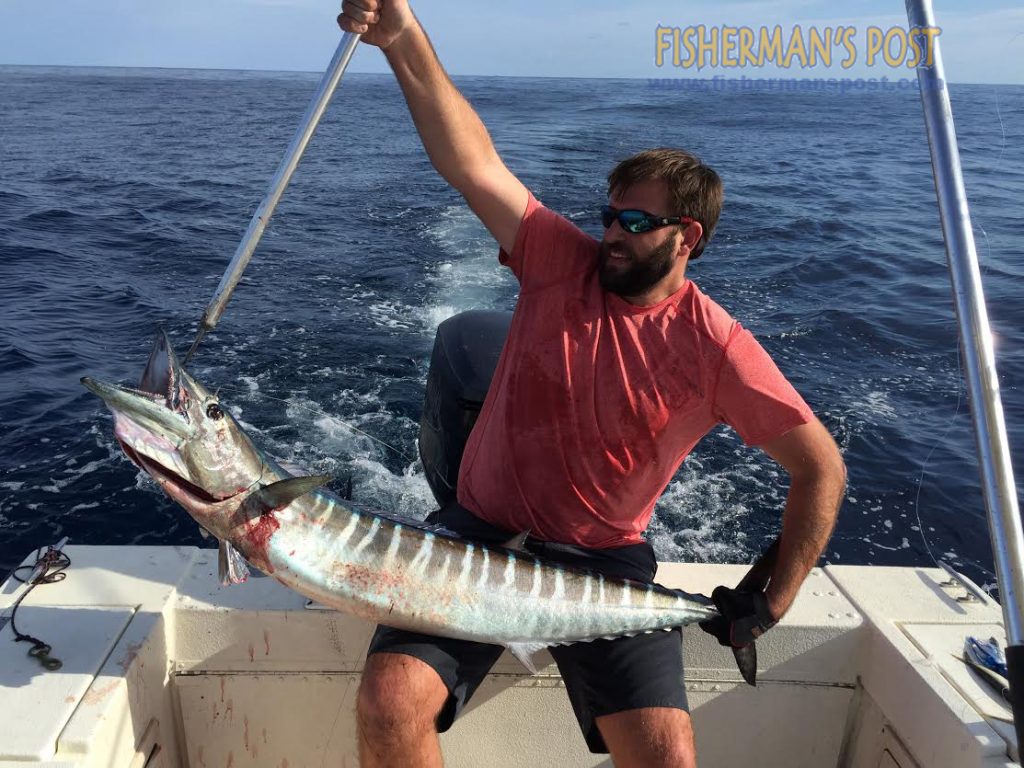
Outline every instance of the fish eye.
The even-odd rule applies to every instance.
[[[212,403],[207,406],[206,414],[210,419],[219,420],[224,417],[224,413],[220,406],[216,403]]]

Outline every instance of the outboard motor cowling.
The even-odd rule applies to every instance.
[[[507,311],[470,310],[451,317],[439,325],[432,354],[420,424],[419,450],[427,481],[438,503],[443,506],[455,500],[458,475],[464,449],[470,433],[479,415],[510,327],[512,313]]]

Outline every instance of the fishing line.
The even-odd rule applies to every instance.
[[[921,538],[929,557],[935,566],[939,568],[939,563],[930,546],[921,518],[919,501],[923,484],[931,458],[938,447],[945,439],[959,415],[963,402],[963,375],[960,343],[958,342],[955,348],[957,364],[957,401],[955,410],[945,429],[932,446],[922,467],[917,487],[914,504],[915,516]],[[1000,152],[995,164],[996,168],[1000,167],[1006,148],[1006,135],[1005,124],[1002,117],[998,89],[994,86],[995,107],[1001,133],[1001,141]],[[975,225],[985,239],[985,258],[978,257],[982,275],[987,272],[991,262],[992,249],[990,240],[986,230],[979,219],[975,218]],[[976,566],[986,574],[993,575],[992,572],[982,566]]]
[[[998,86],[993,86],[993,92],[995,99],[996,114],[998,119],[1001,133],[1001,141],[1000,152],[995,164],[996,169],[1000,167],[1005,153],[1006,145],[1006,135],[1005,124],[1002,116],[998,90]],[[986,241],[986,253],[987,257],[985,261],[990,263],[981,264],[983,276],[987,271],[991,261],[991,245],[987,232],[980,222],[979,218],[977,225]],[[1023,35],[1018,35],[1014,40]]]
[[[1006,144],[1006,135],[1005,126],[1001,112],[1001,108],[998,91],[998,86],[994,86],[993,91],[995,98],[995,102],[997,117],[999,121],[1002,136],[1001,137],[1002,141],[999,158],[997,160],[997,168],[1002,160],[1005,152]],[[1021,35],[1016,36],[1020,37]]]
[[[962,403],[963,388],[961,383],[962,371],[959,344],[956,349],[957,369],[957,402],[954,414],[947,424],[946,428],[933,444],[923,464],[917,486],[914,504],[914,509],[917,525],[928,556],[932,561],[936,568],[940,567],[938,559],[934,555],[925,532],[920,512],[919,501],[923,484],[931,458],[939,446],[944,440],[958,417]]]
[[[36,553],[36,559],[34,563],[16,568],[12,574],[13,579],[29,586],[18,598],[13,605],[8,618],[15,642],[28,642],[33,644],[27,654],[37,660],[47,671],[56,671],[62,667],[62,661],[50,655],[51,646],[42,640],[18,630],[16,624],[16,613],[25,598],[39,585],[56,583],[64,580],[67,575],[65,571],[72,564],[69,556],[60,550],[62,544],[39,549]],[[30,571],[28,578],[22,578],[18,573],[26,570]]]
[[[933,444],[922,466],[921,472],[917,486],[914,504],[914,509],[917,525],[928,556],[936,567],[940,567],[938,559],[934,555],[929,543],[921,518],[919,501],[923,484],[931,458],[939,446],[943,442],[957,420],[963,404],[963,372],[961,356],[962,352],[959,341],[955,346],[955,352],[957,364],[957,401],[953,416],[948,422],[944,431]],[[985,238],[987,253],[991,255],[991,245],[987,234],[983,227],[977,225]],[[974,564],[981,570],[992,576],[992,572],[980,565]]]
[[[412,462],[416,460],[400,449],[373,435],[349,423],[338,417],[316,408],[296,403],[292,401],[267,394],[261,391],[256,392],[226,385],[219,388],[224,390],[237,392],[249,395],[254,395],[285,404],[285,405],[319,415],[339,424],[356,433],[365,437],[383,446],[408,462]]]

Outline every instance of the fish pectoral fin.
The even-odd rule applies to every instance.
[[[227,541],[221,540],[219,544],[218,561],[218,567],[220,582],[224,586],[246,582],[249,576],[249,568],[241,554]]]
[[[534,661],[533,656],[537,653],[547,648],[547,644],[539,642],[520,642],[518,643],[512,643],[507,646],[512,655],[533,675],[538,674],[538,669]]]
[[[526,552],[526,542],[531,532],[529,529],[517,534],[501,545],[506,549],[521,552]]]
[[[254,499],[262,510],[280,509],[287,506],[297,499],[327,484],[332,478],[328,474],[319,476],[293,477],[273,483],[262,488],[253,494]]]

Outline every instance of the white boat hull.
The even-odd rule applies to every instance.
[[[264,766],[268,768],[357,765],[354,718],[355,695],[372,626],[335,611],[308,610],[303,597],[264,577],[228,589],[218,585],[216,552],[182,547],[68,547],[73,563],[65,582],[38,587],[18,610],[18,627],[49,642],[65,667],[48,673],[13,640],[9,625],[0,630],[0,692],[6,714],[0,725],[0,768],[122,766]],[[762,765],[816,768],[1008,768],[1017,754],[1012,725],[998,719],[1010,715],[994,695],[955,658],[967,634],[1002,637],[1001,610],[992,601],[962,601],[969,592],[938,569],[830,567],[813,572],[788,616],[759,642],[759,688],[751,689],[740,680],[731,654],[695,627],[684,631],[686,682],[702,766]],[[531,678],[513,658],[505,656],[477,693],[468,711],[442,740],[448,766],[610,766],[607,756],[589,754],[580,736],[556,668],[542,654],[540,675]],[[666,585],[708,594],[715,585],[736,583],[747,566],[662,564],[658,579]],[[1,617],[20,593],[11,581],[0,594]]]

